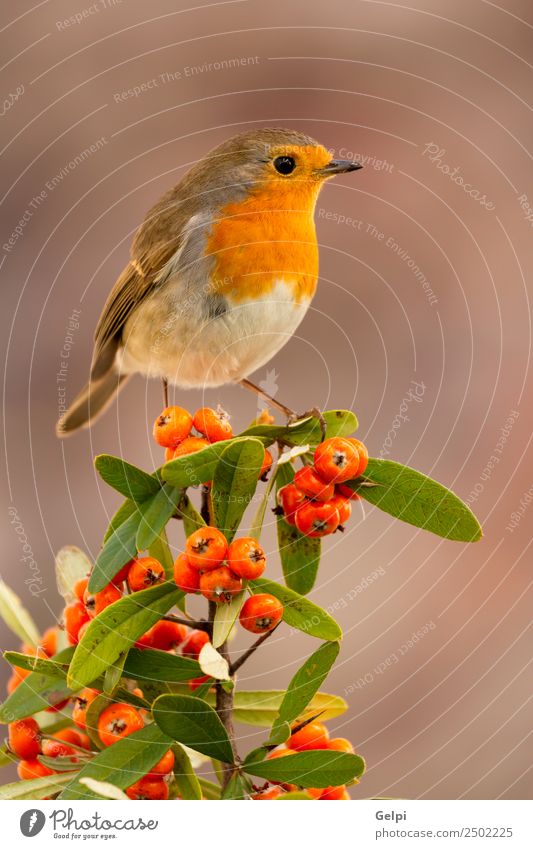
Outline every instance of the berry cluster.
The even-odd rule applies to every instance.
[[[321,749],[350,753],[354,753],[353,747],[349,740],[341,737],[330,739],[328,730],[323,723],[316,721],[311,721],[294,729],[286,744],[275,749],[268,755],[268,759],[289,756],[299,752]],[[306,788],[305,792],[315,800],[350,800],[349,795],[345,785],[322,788]],[[275,784],[271,782],[272,786],[268,786],[252,797],[256,800],[262,800],[277,799],[285,793],[298,790],[297,786],[286,784]]]
[[[348,437],[332,437],[319,444],[314,453],[314,465],[305,465],[296,472],[293,483],[288,484],[278,490],[278,505],[274,511],[283,515],[286,522],[294,526],[303,534],[309,537],[321,537],[342,529],[351,514],[351,501],[360,497],[343,483],[363,475],[368,463],[368,451],[360,440]]]
[[[188,537],[184,553],[178,556],[174,565],[174,579],[177,586],[187,593],[200,593],[209,601],[219,604],[231,602],[232,598],[244,589],[243,581],[257,579],[263,574],[266,564],[265,552],[257,541],[250,537],[244,537],[233,540],[229,545],[223,533],[215,527],[206,526],[195,531]],[[274,596],[265,593],[252,596],[244,604],[240,614],[240,622],[243,628],[253,633],[263,633],[273,629],[283,617],[283,606]]]
[[[201,408],[192,415],[185,409],[178,406],[169,406],[163,410],[154,423],[153,434],[155,441],[161,446],[165,448],[165,462],[196,452],[214,443],[232,438],[233,432],[228,415],[220,406],[215,410],[211,408]],[[264,458],[259,477],[265,479],[273,463],[271,452],[265,449]]]

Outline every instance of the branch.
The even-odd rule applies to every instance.
[[[234,696],[233,689],[229,691],[225,690],[220,681],[217,681],[215,685],[216,697],[216,711],[224,726],[228,735],[233,754],[233,764],[222,764],[223,776],[222,785],[223,789],[226,787],[234,771],[237,758],[235,743],[235,734],[233,724],[233,718]],[[209,602],[209,623],[212,631],[217,605],[213,602]],[[229,659],[226,641],[217,649],[227,662],[229,667]]]
[[[210,623],[205,620],[193,620],[171,614],[167,614],[161,618],[165,621],[169,621],[185,625],[197,630],[202,630],[210,633],[211,629]]]
[[[274,628],[261,635],[244,653],[239,656],[233,664],[230,664],[230,673],[233,677],[235,673],[246,661],[268,638],[276,629],[280,623],[278,623]]]

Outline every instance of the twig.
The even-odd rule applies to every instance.
[[[208,525],[212,525],[209,498],[210,493],[208,487],[202,484],[201,489],[201,504],[200,513],[204,522]]]
[[[185,625],[197,630],[202,630],[210,633],[211,629],[210,623],[205,620],[195,620],[187,619],[183,617],[176,616],[172,614],[168,614],[161,617],[165,621],[169,621]]]
[[[230,664],[230,673],[233,677],[235,673],[246,661],[274,632],[280,623],[279,622],[274,628],[261,635],[246,651],[237,658],[233,664]]]

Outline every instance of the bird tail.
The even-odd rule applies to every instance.
[[[79,428],[91,426],[94,422],[103,412],[129,376],[125,374],[118,374],[116,370],[113,368],[97,379],[92,379],[78,395],[56,425],[56,435],[60,438],[68,436]]]

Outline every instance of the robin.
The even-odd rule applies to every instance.
[[[255,386],[247,377],[270,360],[294,333],[308,309],[317,286],[318,250],[313,214],[319,191],[328,178],[362,167],[356,162],[332,159],[328,150],[311,137],[292,130],[272,128],[239,134],[218,146],[198,163],[151,208],[133,240],[130,261],[117,280],[107,300],[97,326],[89,382],[57,424],[57,435],[64,436],[83,426],[90,426],[133,372],[162,379],[166,398],[168,382],[182,388],[214,387],[236,382],[264,397],[287,414],[290,410]]]

